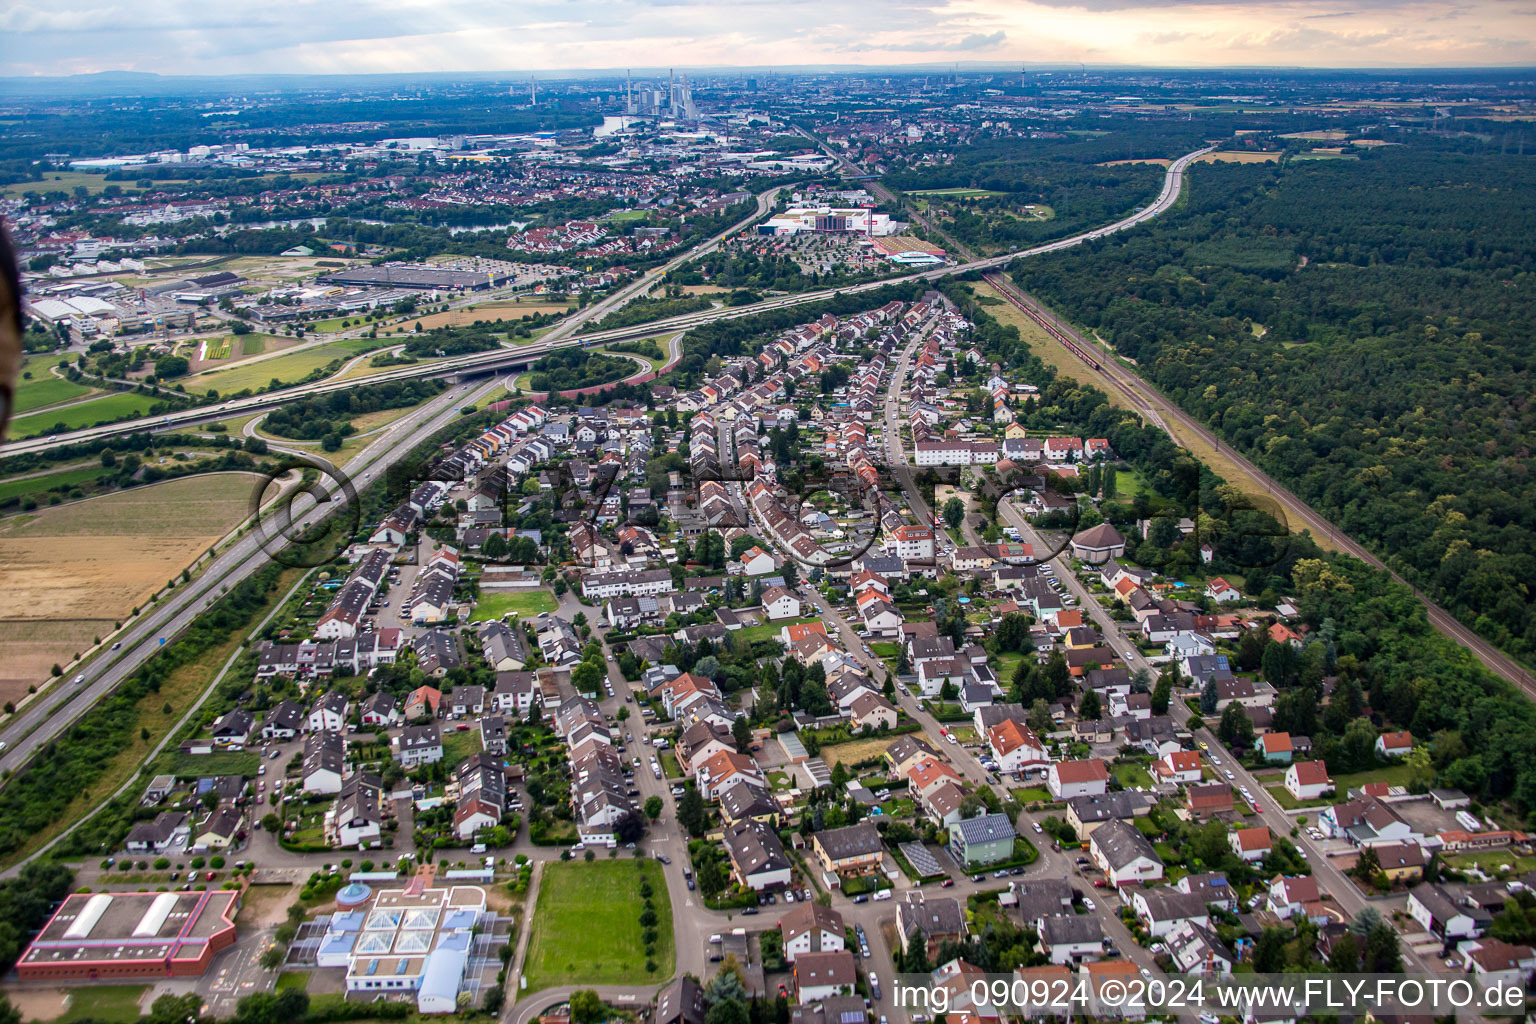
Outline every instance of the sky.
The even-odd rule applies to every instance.
[[[121,70],[166,74],[379,73],[835,64],[891,65],[927,62],[980,61],[1178,66],[1416,67],[1536,64],[1536,0],[709,0],[262,0],[9,0],[0,6],[0,75],[56,75]]]

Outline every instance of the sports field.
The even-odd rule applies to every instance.
[[[547,591],[540,589],[528,591],[482,591],[470,621],[485,621],[501,619],[504,615],[513,614],[523,618],[533,617],[545,612],[554,612],[558,607],[557,600]]]
[[[615,985],[658,983],[672,976],[675,960],[671,904],[660,864],[650,859],[610,859],[592,861],[548,862],[543,866],[525,970],[529,992],[566,984]],[[643,903],[639,890],[642,879],[650,883],[656,917],[655,972],[647,972],[640,921]]]
[[[6,700],[29,682],[41,682],[52,662],[65,662],[94,636],[104,634],[102,623],[123,619],[246,516],[256,476],[240,473],[219,473],[178,479],[0,520],[0,564],[6,567],[6,586],[0,590],[0,691]],[[70,625],[90,619],[86,629]]]

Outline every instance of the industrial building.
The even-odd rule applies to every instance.
[[[901,222],[893,222],[887,214],[876,212],[872,207],[843,207],[817,206],[813,207],[792,207],[759,224],[757,230],[760,235],[786,235],[806,232],[827,233],[854,233],[876,236],[892,234],[906,227]]]
[[[452,269],[427,265],[385,264],[378,266],[361,266],[331,273],[320,279],[325,283],[342,285],[393,288],[420,290],[447,290],[480,291],[512,283],[515,277],[510,271],[502,270],[475,271]]]
[[[235,918],[241,893],[234,890],[196,892],[71,894],[16,963],[17,972],[22,981],[35,980],[194,977],[206,972],[215,954],[236,942]]]
[[[354,882],[338,894],[339,905],[347,906],[331,916],[315,960],[320,968],[345,968],[345,988],[349,993],[400,994],[415,992],[419,1013],[448,1013],[457,1011],[457,998],[469,966],[473,932],[486,910],[485,890],[470,885],[427,889],[419,877],[404,888],[370,894],[366,885]]]

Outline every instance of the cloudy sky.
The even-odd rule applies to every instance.
[[[1527,65],[1536,63],[1536,0],[623,0],[187,0],[9,0],[0,6],[0,74],[43,75],[125,70],[178,74],[263,73],[367,73],[740,65],[893,64],[954,60],[1180,66],[1220,65],[1405,66]]]

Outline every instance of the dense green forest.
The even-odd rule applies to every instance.
[[[1015,266],[1014,279],[1134,359],[1159,388],[1484,635],[1529,663],[1536,654],[1536,613],[1530,581],[1536,570],[1536,488],[1529,462],[1536,421],[1532,359],[1536,352],[1536,161],[1513,155],[1466,156],[1421,143],[1371,152],[1356,160],[1290,162],[1282,166],[1199,165],[1183,205],[1152,228]]]
[[[637,364],[629,358],[607,355],[580,348],[564,348],[551,352],[533,363],[529,383],[530,388],[535,391],[551,391],[584,388],[613,382],[640,371]]]
[[[262,424],[264,431],[283,437],[312,440],[334,439],[336,447],[340,447],[341,439],[356,431],[351,418],[371,412],[411,407],[438,394],[447,386],[440,380],[405,380],[312,397],[281,406],[268,413]]]

